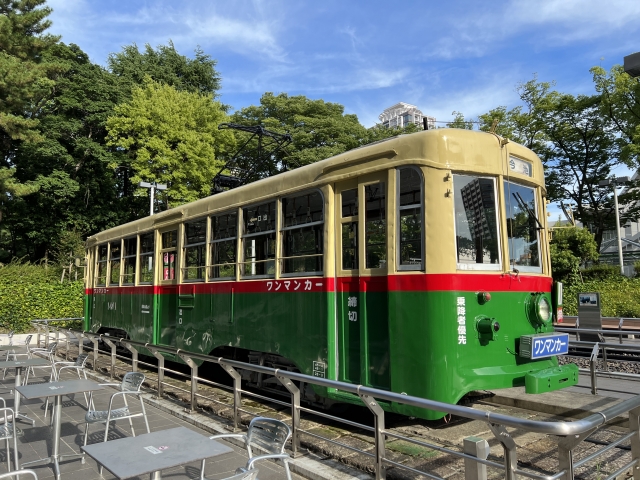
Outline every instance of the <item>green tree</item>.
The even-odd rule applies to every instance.
[[[551,90],[554,84],[553,82],[538,82],[536,75],[531,81],[517,84],[516,91],[522,104],[509,110],[504,105],[491,110],[487,113],[479,116],[480,131],[493,131],[503,137],[507,138],[535,151],[541,156],[546,152],[548,138],[545,133],[545,122],[546,114],[549,109],[549,103],[552,99]]]
[[[131,182],[148,181],[162,183],[169,187],[164,193],[170,207],[205,197],[211,193],[211,181],[222,165],[218,156],[226,154],[233,145],[233,136],[229,130],[218,130],[218,125],[228,119],[221,104],[202,94],[179,91],[171,86],[153,81],[150,77],[145,77],[142,86],[133,89],[130,101],[117,106],[107,122],[109,144],[127,151],[129,156],[129,164],[134,173],[131,178]]]
[[[14,168],[14,157],[20,146],[26,141],[32,141],[40,138],[37,130],[39,110],[49,97],[53,87],[53,82],[50,77],[57,69],[56,65],[42,61],[43,53],[58,41],[58,37],[43,33],[52,24],[47,18],[51,11],[50,7],[42,7],[46,0],[0,0],[0,182],[1,194],[0,217],[11,200],[36,191],[32,184],[21,186]]]
[[[269,130],[284,134],[290,133],[294,141],[285,150],[281,150],[272,155],[265,164],[261,166],[254,179],[274,174],[281,171],[316,162],[368,143],[370,136],[354,114],[345,114],[343,105],[322,100],[312,100],[304,96],[290,96],[285,93],[275,95],[267,91],[260,99],[260,105],[247,107],[235,112],[231,118],[232,122],[248,126],[262,125]],[[246,169],[252,167],[256,159],[249,156],[239,156],[238,161],[239,166]],[[239,144],[248,139],[245,135],[239,135]]]
[[[604,115],[611,119],[619,135],[616,140],[619,146],[621,154],[621,160],[630,166],[640,166],[640,78],[633,78],[624,72],[623,66],[614,65],[608,74],[602,67],[595,67],[591,68],[596,89],[602,96],[601,109]]]
[[[551,92],[545,100],[545,133],[550,143],[543,156],[546,169],[546,179],[549,201],[565,200],[575,202],[575,218],[595,230],[596,242],[600,247],[604,231],[614,228],[615,217],[612,213],[611,191],[599,187],[599,182],[609,177],[613,167],[619,164],[618,151],[615,141],[615,134],[608,119],[602,116],[600,109],[601,96],[597,95],[591,96],[575,96]],[[627,211],[623,220],[637,214],[637,209],[632,207]],[[627,199],[621,197],[621,202],[627,203]]]
[[[453,121],[446,124],[446,128],[457,128],[462,129],[473,130],[474,126],[474,119],[466,119],[462,113],[457,111],[453,111],[452,114],[454,117]]]
[[[550,246],[552,273],[555,280],[562,281],[568,281],[574,284],[579,274],[579,267],[589,261],[596,261],[598,258],[598,247],[592,234],[586,228],[570,227],[564,228],[554,228]]]
[[[56,250],[61,237],[70,232],[84,236],[138,217],[146,208],[143,199],[133,197],[133,190],[126,180],[127,170],[110,168],[109,164],[120,164],[126,158],[121,152],[106,146],[106,121],[114,106],[127,96],[114,76],[101,67],[91,63],[87,55],[76,46],[59,43],[47,50],[43,58],[60,66],[60,71],[54,78],[56,85],[53,95],[40,111],[38,129],[40,140],[23,144],[13,159],[17,178],[24,182],[29,182],[40,187],[38,192],[27,197],[13,200],[7,210],[5,226],[11,233],[11,243],[0,244],[2,258],[28,256],[33,262]]]
[[[135,87],[143,83],[145,76],[148,76],[157,82],[172,86],[178,90],[208,95],[213,99],[218,97],[217,93],[220,88],[220,76],[215,67],[217,62],[198,47],[195,51],[195,58],[191,59],[179,54],[170,40],[168,46],[160,45],[155,50],[147,43],[142,53],[135,44],[123,47],[122,52],[110,54],[108,58],[108,67],[111,72],[118,77],[129,92]]]

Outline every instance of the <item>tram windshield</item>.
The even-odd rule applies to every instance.
[[[512,267],[520,271],[535,272],[541,272],[539,245],[539,222],[536,215],[536,203],[535,189],[506,181],[504,185],[509,255],[509,262]]]
[[[453,175],[456,239],[458,269],[498,270],[500,266],[499,241],[496,202],[495,179],[466,175]]]

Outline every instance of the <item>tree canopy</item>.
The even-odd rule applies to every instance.
[[[128,152],[128,159],[124,166],[132,168],[131,182],[136,183],[143,181],[167,184],[168,188],[164,193],[169,207],[192,201],[211,194],[212,179],[222,166],[219,156],[226,154],[233,146],[233,135],[227,130],[218,130],[218,125],[227,119],[223,106],[206,95],[179,90],[169,85],[159,83],[146,76],[141,87],[134,87],[131,100],[115,107],[113,115],[107,120],[108,138],[109,144]]]

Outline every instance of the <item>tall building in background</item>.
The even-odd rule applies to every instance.
[[[434,129],[436,120],[435,117],[426,116],[414,105],[400,102],[384,110],[379,116],[379,120],[384,127],[391,128],[398,127],[402,128],[406,126],[411,122],[420,127],[423,127],[423,119],[426,118],[429,129]]]

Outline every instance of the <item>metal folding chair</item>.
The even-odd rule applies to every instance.
[[[93,391],[90,395],[89,408],[85,416],[85,431],[83,445],[87,444],[89,424],[98,423],[105,423],[104,441],[107,441],[109,426],[111,421],[128,419],[133,437],[135,434],[132,418],[139,417],[143,417],[145,422],[147,433],[150,433],[150,430],[140,389],[145,378],[144,374],[137,372],[129,372],[125,374],[121,383],[114,383],[100,384],[104,386],[120,386],[120,391],[111,395],[109,402],[108,409],[101,411],[94,410],[93,399]],[[140,400],[141,413],[131,413],[127,400],[127,396],[135,396]],[[120,408],[114,408],[114,399],[119,396],[122,396],[125,406]]]
[[[87,354],[80,354],[74,362],[64,361],[54,362],[52,366],[52,377],[51,381],[58,381],[60,378],[60,374],[64,371],[75,371],[79,379],[87,379],[85,366],[88,356]],[[49,403],[49,397],[47,397],[45,403],[45,419],[47,415]],[[89,400],[85,391],[84,396],[88,409],[89,407]]]
[[[13,477],[18,478],[19,476],[28,475],[33,478],[33,479],[38,480],[36,473],[32,470],[26,469],[22,469],[24,470],[17,470],[0,474],[0,479],[15,478]]]
[[[246,434],[223,434],[211,436],[210,439],[217,439],[234,437],[243,439],[246,447],[249,459],[245,468],[238,469],[244,472],[250,472],[255,463],[261,460],[270,459],[278,459],[283,462],[288,480],[291,480],[291,475],[288,463],[290,456],[284,452],[284,448],[291,434],[291,430],[284,422],[274,419],[262,417],[256,417],[250,423]],[[255,456],[253,454],[252,447],[258,447],[268,453]],[[205,463],[203,460],[201,471],[201,478],[205,479],[204,474]]]
[[[0,440],[5,440],[7,463],[7,470],[11,471],[11,464],[10,446],[9,441],[13,439],[14,461],[15,470],[19,470],[19,464],[17,444],[17,437],[19,433],[23,433],[15,427],[15,417],[14,412],[11,408],[7,408],[4,398],[0,397],[0,403],[3,407],[0,407],[0,412],[3,416],[0,419],[3,423],[0,426]]]
[[[251,469],[246,471],[242,472],[236,474],[231,477],[228,477],[221,480],[257,480],[258,469]],[[201,480],[208,480],[204,477],[201,477]]]
[[[27,369],[27,373],[24,380],[24,385],[28,385],[29,376],[30,372],[33,372],[35,376],[34,368],[43,369],[47,368],[51,369],[49,380],[50,381],[54,378],[53,369],[53,364],[55,360],[55,351],[57,347],[57,342],[51,342],[47,348],[38,348],[28,349],[28,351],[32,356],[34,355],[42,357],[50,361],[50,365],[46,366],[31,367]]]

